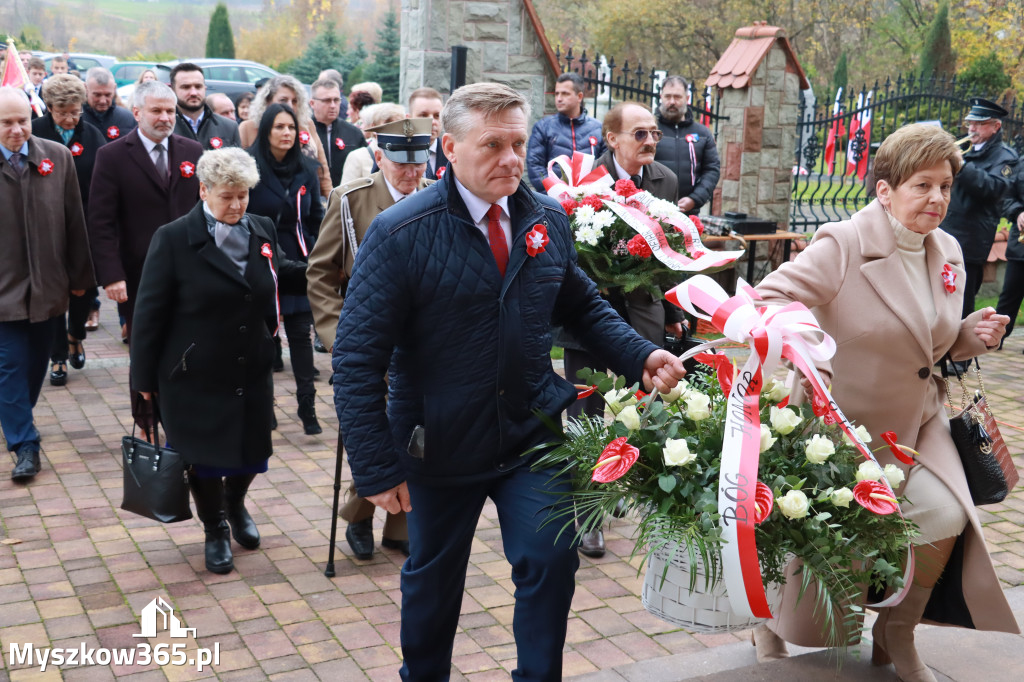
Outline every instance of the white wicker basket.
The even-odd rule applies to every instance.
[[[706,633],[718,633],[749,629],[764,619],[737,615],[731,609],[724,584],[721,580],[710,586],[706,585],[703,565],[698,554],[698,565],[691,570],[688,553],[684,548],[680,548],[668,563],[668,558],[672,552],[671,548],[662,547],[651,554],[646,571],[642,595],[643,606],[651,613],[666,621],[694,631]],[[769,604],[777,602],[780,591],[776,588],[768,591]],[[697,574],[694,589],[690,591],[691,571]]]

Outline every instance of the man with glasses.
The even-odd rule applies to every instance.
[[[85,84],[88,101],[83,108],[83,119],[99,129],[108,140],[115,140],[128,134],[137,126],[131,111],[114,103],[116,92],[116,82],[110,71],[102,67],[93,67],[87,71]]]
[[[550,160],[562,155],[570,157],[575,151],[599,157],[605,152],[605,145],[602,138],[600,121],[588,116],[583,104],[585,84],[582,77],[575,73],[563,73],[557,77],[554,94],[556,114],[541,119],[534,125],[528,145],[527,160],[527,169],[530,182],[537,191],[545,192],[542,182],[547,175],[547,165]]]
[[[365,137],[360,129],[341,118],[341,108],[343,101],[338,82],[330,77],[317,80],[311,87],[312,95],[311,105],[313,110],[315,126],[327,159],[330,171],[332,188],[339,185],[345,161],[350,151],[367,145]]]
[[[656,160],[666,165],[676,174],[678,183],[676,201],[681,211],[695,215],[711,197],[720,176],[720,161],[715,142],[709,129],[694,120],[689,104],[689,90],[687,82],[681,76],[670,76],[664,80],[659,96],[658,127],[664,134],[664,138],[658,146],[655,156]]]
[[[963,317],[974,311],[976,295],[982,282],[984,265],[991,249],[1001,214],[1003,197],[1009,193],[1018,156],[1010,147],[1003,143],[1001,130],[1002,120],[1008,112],[996,103],[980,98],[971,98],[971,107],[965,119],[971,146],[964,156],[964,165],[954,182],[947,214],[940,227],[957,239],[963,252],[966,274],[965,292],[963,306]]]

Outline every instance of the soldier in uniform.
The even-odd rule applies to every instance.
[[[431,118],[415,118],[396,121],[369,129],[377,135],[375,159],[380,171],[339,186],[331,193],[326,215],[317,242],[309,256],[307,294],[310,301],[318,334],[325,341],[334,339],[347,283],[352,271],[356,253],[372,221],[383,211],[404,198],[434,182],[423,177],[431,141]],[[349,522],[345,537],[355,556],[360,559],[371,559],[374,549],[372,526],[375,505],[357,496],[354,486],[350,485],[340,516]],[[387,515],[383,533],[382,546],[410,555],[404,512]],[[339,433],[338,456],[342,456],[343,444]]]
[[[996,230],[1001,216],[1002,200],[1010,191],[1018,155],[1002,141],[1001,119],[1009,113],[996,103],[980,98],[971,98],[971,107],[965,119],[971,145],[964,157],[964,165],[955,180],[947,214],[940,227],[958,240],[963,253],[967,278],[963,306],[963,317],[974,312],[975,298],[982,282],[983,268],[993,244]]]

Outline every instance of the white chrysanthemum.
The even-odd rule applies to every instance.
[[[606,209],[604,210],[598,211],[593,215],[592,223],[595,228],[603,230],[613,225],[618,217],[610,210]]]
[[[601,231],[592,225],[586,225],[578,228],[575,233],[575,240],[580,243],[584,243],[592,246],[596,246],[600,238],[603,236]]]
[[[653,199],[648,205],[648,209],[649,213],[655,216],[664,218],[676,216],[681,213],[675,203],[660,199]]]
[[[586,205],[582,205],[577,207],[573,214],[573,220],[577,227],[589,226],[592,222],[595,214],[593,207]]]

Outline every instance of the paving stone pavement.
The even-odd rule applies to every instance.
[[[275,455],[268,473],[256,478],[248,505],[263,535],[262,547],[254,552],[236,548],[236,571],[219,577],[203,569],[203,532],[196,520],[165,526],[121,511],[120,439],[130,431],[127,352],[121,342],[113,306],[104,301],[101,329],[86,340],[87,364],[83,371],[71,370],[67,387],[45,386],[35,413],[43,441],[43,471],[30,485],[16,485],[0,470],[0,682],[26,680],[112,680],[261,679],[394,680],[400,665],[400,553],[380,549],[370,562],[352,559],[343,540],[337,549],[335,579],[323,576],[330,532],[336,426],[330,388],[328,355],[314,354],[321,376],[317,406],[325,434],[306,437],[295,414],[294,384],[289,371],[275,375],[279,428],[274,434]],[[738,670],[754,662],[748,631],[721,635],[694,634],[657,619],[640,606],[640,559],[629,559],[633,521],[612,519],[606,531],[608,554],[600,560],[581,559],[565,651],[563,676],[597,680],[688,678],[695,661],[718,660],[715,666],[692,669],[717,679],[772,679],[775,675]],[[514,590],[503,554],[495,509],[490,503],[483,511],[472,551],[460,626],[455,642],[453,680],[507,680],[516,662],[511,628]],[[111,648],[168,645],[185,641],[184,659],[195,657],[199,648],[219,649],[219,663],[198,672],[193,666],[123,664],[39,667],[11,661],[11,647]],[[987,386],[1005,438],[1020,467],[1024,466],[1024,336],[1016,336],[984,363]],[[981,511],[999,576],[1008,589],[1024,584],[1024,493],[1020,489],[1005,502]],[[184,640],[171,640],[166,630],[151,638],[139,638],[142,610],[157,596],[172,605],[182,625],[195,631]],[[1023,639],[1000,643],[1007,659],[1024,660]],[[944,638],[932,649],[936,656],[960,640],[955,631],[936,627]],[[973,675],[946,679],[1008,679],[974,666]],[[780,671],[779,680],[814,679],[820,676]],[[893,679],[866,668],[862,676],[842,679]],[[999,657],[987,656],[981,664],[1000,665]],[[1024,603],[1024,587],[1010,593]]]

